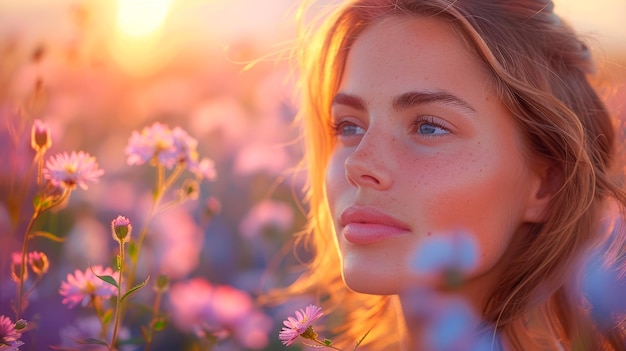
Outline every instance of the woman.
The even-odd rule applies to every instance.
[[[610,242],[603,219],[611,208],[623,209],[626,197],[609,172],[615,149],[615,134],[609,114],[588,80],[592,67],[589,51],[576,34],[553,13],[553,3],[545,0],[359,0],[349,1],[328,18],[302,56],[303,117],[310,178],[308,193],[310,225],[303,239],[316,249],[309,271],[288,289],[291,294],[315,293],[327,306],[340,306],[348,313],[338,332],[343,341],[356,340],[372,328],[362,347],[374,350],[417,350],[422,343],[420,320],[408,315],[416,297],[407,290],[427,286],[443,296],[464,298],[482,316],[481,326],[494,333],[493,349],[520,350],[576,349],[581,350],[626,349],[625,338],[617,318],[614,326],[599,326],[579,285],[584,259],[593,249],[603,247],[603,261],[617,264],[623,244],[623,232],[613,229]],[[476,249],[476,262],[462,274],[462,285],[452,288],[443,282],[416,273],[409,263],[417,251],[433,240],[460,231],[467,234]]]

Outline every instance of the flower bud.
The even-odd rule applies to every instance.
[[[28,253],[28,261],[34,273],[39,276],[42,276],[48,272],[49,266],[49,261],[45,253],[36,251]]]
[[[31,132],[31,145],[36,152],[44,151],[51,147],[51,141],[50,130],[48,126],[37,118],[34,122]]]
[[[169,279],[166,275],[162,274],[160,275],[159,275],[156,281],[155,288],[158,291],[163,292],[168,290],[169,286]]]
[[[120,215],[112,221],[112,230],[113,238],[120,243],[124,243],[129,241],[132,230],[132,226],[127,218]]]
[[[183,182],[181,189],[178,191],[178,195],[180,200],[184,200],[189,199],[194,200],[198,199],[200,190],[199,189],[199,185],[197,181],[189,179],[188,179]]]
[[[11,275],[12,279],[16,282],[20,282],[20,277],[22,273],[22,268],[21,261],[22,263],[21,253],[17,252],[13,252],[11,255]],[[24,272],[23,281],[26,281],[28,277],[28,270],[24,268]]]
[[[27,322],[25,320],[21,319],[17,321],[16,322],[14,325],[14,329],[17,330],[21,330],[27,327]]]

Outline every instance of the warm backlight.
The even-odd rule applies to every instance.
[[[118,27],[121,32],[129,36],[136,37],[146,36],[158,30],[162,25],[167,15],[171,0],[119,0],[118,6],[117,21]]]
[[[169,13],[172,9],[174,0],[118,0],[117,18],[116,29],[111,42],[112,55],[121,68],[131,75],[139,76],[148,75],[157,71],[170,61],[176,39],[167,33],[167,22]]]

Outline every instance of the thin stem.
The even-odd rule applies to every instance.
[[[340,351],[342,351],[342,350],[332,345],[329,345],[322,341],[318,339],[310,339],[317,343],[325,347]]]
[[[124,262],[124,244],[123,240],[120,240],[119,245],[119,262],[118,264],[119,272],[118,291],[117,298],[115,315],[115,319],[112,338],[111,343],[109,349],[114,350],[121,318],[121,310],[122,300],[121,302],[122,294],[122,285]]]
[[[18,286],[17,302],[16,307],[16,320],[20,319],[22,311],[22,307],[24,296],[24,287],[26,271],[26,260],[28,249],[28,245],[30,237],[29,233],[30,233],[35,222],[39,215],[39,209],[36,208],[27,226],[23,240],[22,247],[21,259],[20,272]]]
[[[144,351],[149,351],[150,349],[153,337],[154,325],[160,309],[161,300],[162,296],[163,293],[161,289],[158,289],[157,292],[153,306],[153,318],[149,325],[148,336],[146,341],[146,345]]]

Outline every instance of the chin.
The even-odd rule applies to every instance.
[[[405,280],[388,271],[384,272],[344,269],[342,276],[344,282],[349,289],[359,293],[377,295],[392,295],[397,294],[403,290]]]

